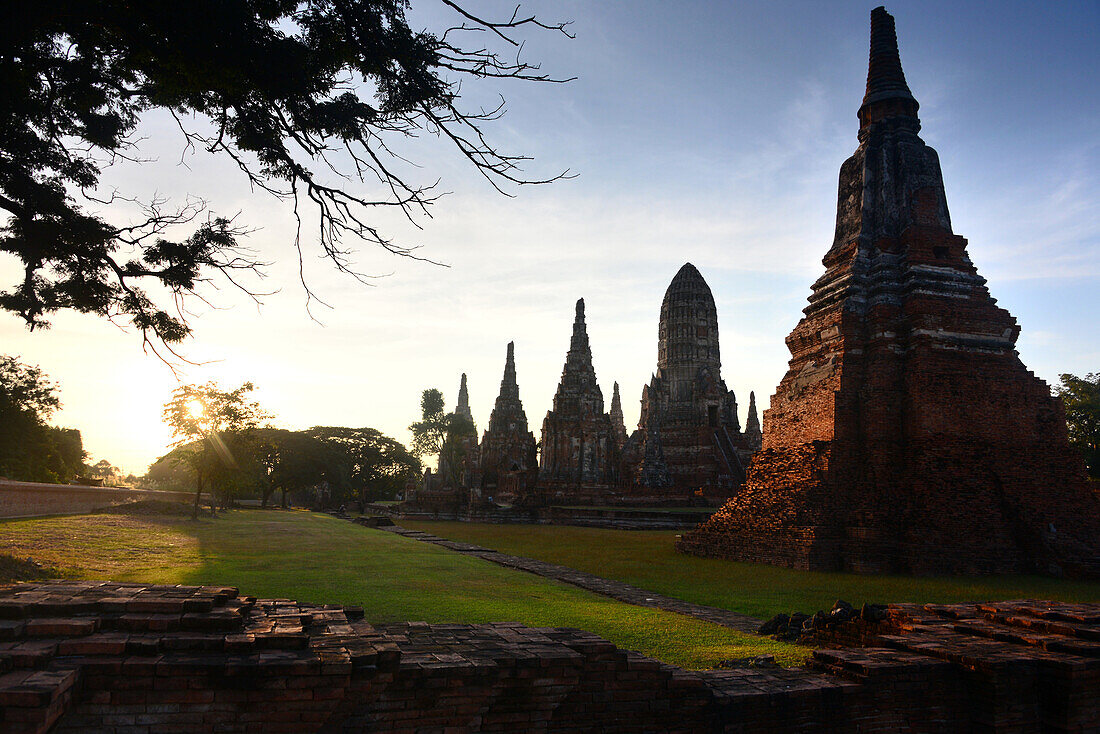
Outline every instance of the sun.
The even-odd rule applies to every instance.
[[[187,403],[188,412],[191,417],[196,419],[201,418],[204,414],[204,405],[199,400],[193,399]]]

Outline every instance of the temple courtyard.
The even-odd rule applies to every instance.
[[[322,514],[302,511],[234,510],[195,523],[180,514],[132,511],[3,521],[4,552],[18,558],[32,557],[59,578],[160,584],[227,584],[260,597],[362,607],[367,622],[420,621],[434,623],[520,622],[531,627],[574,627],[593,632],[623,648],[690,669],[715,668],[724,662],[771,654],[783,665],[801,664],[810,650],[677,613],[630,604],[444,548]],[[1100,583],[1033,576],[947,577],[878,576],[800,571],[764,565],[685,556],[674,551],[675,531],[632,531],[576,527],[404,521],[405,528],[561,566],[693,604],[717,608],[763,621],[778,613],[828,611],[839,598],[854,605],[911,602],[942,604],[1029,598],[1091,603],[1100,597]]]

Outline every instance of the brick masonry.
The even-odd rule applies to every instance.
[[[1020,329],[1012,315],[997,305],[967,254],[966,240],[952,232],[938,157],[919,137],[918,106],[902,75],[893,19],[880,7],[873,12],[867,95],[860,111],[859,148],[841,167],[836,233],[802,319],[786,340],[793,357],[764,417],[763,451],[755,458],[744,489],[695,532],[686,535],[678,547],[685,552],[813,569],[927,574],[1035,572],[1074,575],[1100,575],[1100,501],[1086,486],[1083,461],[1069,446],[1062,406],[1044,382],[1026,369],[1014,348]]]
[[[308,732],[312,731],[461,732],[495,731],[600,732],[950,732],[1095,731],[1100,724],[1100,605],[1069,605],[1043,602],[891,607],[886,621],[833,626],[828,642],[847,646],[815,651],[807,668],[784,669],[763,665],[694,672],[659,663],[576,629],[532,629],[516,624],[367,624],[358,609],[242,596],[232,587],[168,586],[64,581],[0,588],[0,732]]]

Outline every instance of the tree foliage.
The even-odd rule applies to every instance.
[[[319,427],[308,428],[303,434],[333,447],[340,452],[345,462],[348,486],[362,502],[394,498],[403,487],[410,474],[420,474],[421,462],[403,444],[373,428]]]
[[[347,467],[341,452],[304,432],[268,428],[257,431],[255,447],[259,464],[264,470],[261,491],[262,506],[266,507],[271,496],[277,490],[281,490],[283,505],[287,506],[287,493],[299,492],[324,483],[338,495],[344,492],[347,482]]]
[[[471,420],[456,413],[446,413],[444,397],[438,389],[431,388],[423,391],[421,402],[421,420],[410,425],[409,429],[412,434],[412,453],[418,456],[438,456],[440,469],[449,475],[443,478],[454,487],[459,485],[459,473],[467,446],[464,439],[472,435],[476,437],[476,428]]]
[[[332,501],[393,499],[402,488],[409,473],[419,473],[420,463],[401,443],[372,428],[325,427],[296,431],[274,428],[259,428],[246,432],[250,440],[237,442],[233,475],[236,488],[241,496],[259,497],[265,507],[276,493],[281,493],[284,506],[289,496],[303,497],[321,485],[326,486]],[[203,449],[203,440],[196,440],[177,447],[154,463],[144,479],[148,482],[165,489],[193,489],[196,485],[195,452]]]
[[[449,425],[449,417],[445,412],[445,404],[442,392],[434,388],[423,390],[421,401],[421,420],[411,424],[408,429],[412,435],[412,453],[420,457],[429,456],[437,456],[441,450],[448,433]]]
[[[45,422],[61,406],[57,386],[37,367],[24,364],[15,357],[0,355],[0,476],[26,481],[67,482],[83,470],[85,454],[79,430],[50,426]]]
[[[0,308],[19,314],[30,328],[46,327],[51,313],[71,309],[132,322],[150,345],[178,342],[190,333],[181,299],[217,271],[237,285],[240,273],[263,265],[237,242],[244,230],[195,199],[173,208],[165,200],[99,192],[103,169],[120,160],[139,161],[138,123],[145,112],[163,109],[176,119],[184,151],[201,149],[233,161],[251,186],[292,202],[302,237],[301,210],[311,207],[318,219],[315,240],[339,270],[357,276],[345,239],[365,240],[399,255],[415,256],[413,249],[393,242],[372,223],[370,213],[379,207],[399,209],[412,219],[439,197],[434,184],[411,181],[398,167],[405,162],[390,147],[397,140],[430,132],[449,143],[495,186],[551,181],[524,176],[520,168],[526,157],[502,152],[487,140],[482,127],[503,109],[466,109],[459,96],[462,79],[484,78],[556,81],[519,57],[523,31],[537,27],[567,34],[565,24],[548,24],[517,14],[498,21],[479,17],[452,0],[438,0],[455,18],[449,28],[413,30],[406,19],[407,0],[194,0],[184,3],[128,2],[124,0],[49,0],[11,4],[0,32],[0,95],[9,110],[0,133],[0,206],[9,216],[0,236],[0,251],[14,255],[24,265],[21,278],[0,295]],[[119,215],[137,205],[145,211],[136,221]],[[153,296],[163,288],[172,296],[169,306]]]
[[[164,422],[171,428],[178,444],[185,444],[188,448],[180,458],[189,464],[196,477],[196,493],[193,517],[197,517],[202,492],[208,488],[212,497],[227,502],[234,489],[247,483],[248,473],[257,471],[252,433],[267,416],[259,404],[248,398],[254,387],[249,381],[232,391],[223,391],[213,381],[202,385],[182,385],[176,389],[163,411]]]
[[[1090,476],[1095,479],[1100,479],[1100,373],[1091,373],[1082,378],[1071,374],[1061,374],[1061,385],[1055,388],[1055,393],[1062,399],[1065,410],[1070,443],[1083,454]]]

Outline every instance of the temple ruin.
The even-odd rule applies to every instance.
[[[680,269],[666,290],[660,311],[657,369],[642,394],[639,424],[624,448],[624,479],[641,495],[672,498],[688,497],[696,491],[727,496],[744,481],[744,465],[752,454],[739,427],[736,398],[721,379],[717,311],[711,290],[697,269],[689,262]]]
[[[528,429],[528,422],[519,396],[514,355],[514,342],[508,342],[506,361],[499,394],[490,417],[488,428],[483,435],[480,447],[481,494],[499,500],[522,499],[534,487],[538,472],[537,450],[534,436]]]
[[[551,496],[556,488],[564,492],[582,485],[612,485],[618,480],[619,448],[616,444],[612,418],[604,409],[603,394],[597,383],[585,321],[584,298],[577,300],[572,336],[561,379],[553,400],[552,409],[547,412],[542,428],[539,480],[540,489]],[[622,415],[620,406],[619,419],[621,425]]]
[[[811,569],[922,573],[1100,573],[1100,500],[1086,488],[1082,459],[1068,445],[1063,409],[1046,384],[1026,369],[1014,348],[1020,330],[1014,318],[996,304],[968,256],[966,240],[952,231],[937,154],[919,138],[918,106],[902,73],[893,18],[881,7],[873,10],[866,95],[859,110],[858,150],[841,166],[835,238],[823,261],[826,270],[813,287],[805,315],[786,340],[793,357],[764,417],[763,451],[755,458],[744,489],[707,522],[678,542],[683,552]]]

